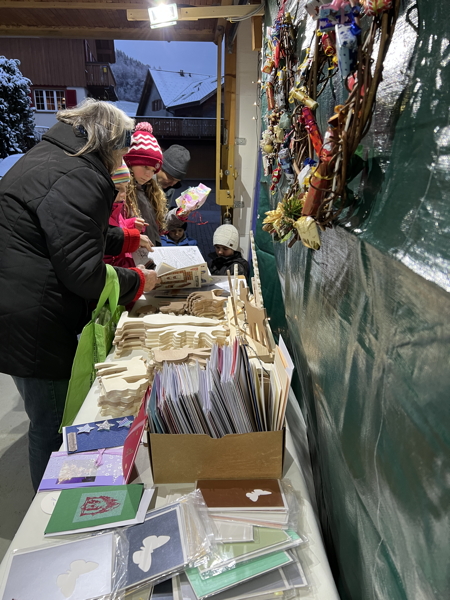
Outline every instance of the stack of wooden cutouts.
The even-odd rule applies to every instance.
[[[211,354],[211,348],[200,348],[196,349],[187,347],[185,348],[166,350],[162,350],[155,348],[151,353],[152,360],[151,369],[161,369],[164,362],[176,364],[186,363],[189,364],[195,364],[197,361],[201,367],[205,367],[207,359],[209,359]]]
[[[189,295],[186,301],[186,312],[191,315],[201,317],[205,317],[219,319],[225,319],[225,305],[227,301],[227,297],[222,297],[222,290],[217,290],[200,292],[195,292]]]
[[[192,348],[211,348],[214,343],[221,345],[227,343],[229,331],[225,323],[215,319],[185,315],[169,315],[161,314],[147,315],[142,318],[132,318],[124,311],[118,323],[114,340],[116,358],[124,356],[131,350],[142,348],[149,349],[158,348],[162,350],[167,350],[187,347]]]
[[[228,298],[222,296],[223,290],[218,289],[210,291],[197,291],[190,294],[185,301],[175,300],[170,301],[158,299],[153,299],[152,303],[136,309],[135,314],[139,317],[157,313],[178,315],[182,315],[186,314],[199,317],[204,317],[221,320],[226,318],[225,307]]]
[[[98,402],[102,415],[108,415],[114,417],[125,416],[133,414],[137,414],[142,399],[149,384],[149,367],[147,361],[142,357],[135,357],[128,360],[122,360],[118,362],[108,362],[95,364],[100,390],[100,394]]]

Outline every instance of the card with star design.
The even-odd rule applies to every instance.
[[[134,416],[126,416],[126,417],[106,419],[105,420],[63,427],[63,447],[69,454],[94,450],[102,448],[109,448],[123,446],[134,420]]]

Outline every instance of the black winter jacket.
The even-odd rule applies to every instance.
[[[124,239],[121,228],[109,228],[108,222],[115,193],[114,185],[106,168],[95,153],[78,157],[68,156],[82,147],[86,140],[74,134],[72,126],[60,122],[47,132],[43,140],[16,163],[0,182],[0,372],[22,377],[60,379],[69,377],[77,343],[77,335],[88,320],[88,301],[98,299],[105,284],[106,267],[103,261],[104,254],[118,255],[121,251]],[[120,303],[126,304],[134,298],[140,286],[139,274],[131,270],[117,268],[121,293]]]
[[[218,256],[215,252],[209,254],[208,265],[211,275],[227,275],[229,269],[232,276],[234,272],[234,264],[238,263],[238,274],[247,277],[249,270],[249,262],[243,258],[240,252],[236,251],[230,257]]]

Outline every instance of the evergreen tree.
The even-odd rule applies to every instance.
[[[25,152],[34,142],[34,120],[31,108],[31,101],[30,80],[24,77],[19,69],[20,61],[16,59],[10,59],[0,56],[0,157],[3,158],[11,154]]]
[[[116,92],[119,100],[134,102],[139,102],[142,91],[147,74],[149,66],[137,60],[130,57],[121,50],[116,50],[116,63],[111,65],[112,70],[116,81]]]

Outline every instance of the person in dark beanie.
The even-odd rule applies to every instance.
[[[163,152],[163,165],[160,171],[156,174],[156,178],[159,185],[164,191],[167,199],[168,207],[172,208],[174,204],[176,189],[180,187],[180,182],[186,177],[191,157],[189,152],[185,147],[175,144]]]

